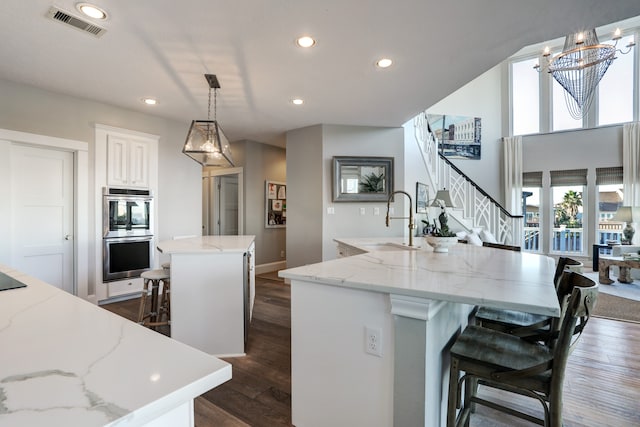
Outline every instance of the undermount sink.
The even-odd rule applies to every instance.
[[[408,250],[420,250],[422,246],[416,246],[414,242],[414,246],[408,246],[408,244],[401,243],[387,242],[377,243],[365,245],[362,245],[363,248],[367,250],[372,252],[377,251],[387,251]]]

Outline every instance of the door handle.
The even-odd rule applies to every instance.
[[[71,240],[71,238],[72,236],[68,234],[64,236],[64,239],[67,241]]]

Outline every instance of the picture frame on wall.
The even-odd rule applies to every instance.
[[[393,191],[394,161],[393,157],[358,157],[336,156],[333,160],[333,202],[386,202]]]
[[[286,183],[282,182],[266,180],[265,183],[265,228],[286,228]]]
[[[429,196],[428,185],[420,182],[416,182],[416,213],[427,213]]]

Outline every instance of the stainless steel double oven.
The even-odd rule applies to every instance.
[[[118,188],[104,187],[103,192],[103,281],[107,282],[137,277],[144,271],[150,269],[153,262],[154,247],[153,224],[153,197],[150,190]]]

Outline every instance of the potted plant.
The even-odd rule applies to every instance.
[[[443,201],[437,199],[437,202],[441,210],[438,220],[440,224],[440,227],[438,227],[435,219],[433,223],[433,230],[426,237],[427,243],[434,248],[434,252],[439,253],[447,253],[450,247],[457,243],[457,238],[456,234],[450,231],[448,224],[448,215]]]

